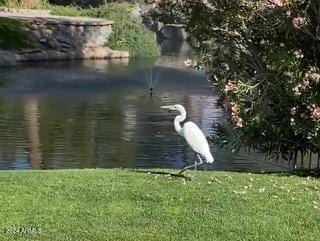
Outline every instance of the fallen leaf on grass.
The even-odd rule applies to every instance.
[[[265,192],[266,188],[262,187],[264,188],[259,188],[258,192],[259,191],[261,193]]]

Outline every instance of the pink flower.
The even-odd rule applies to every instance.
[[[192,67],[193,63],[194,62],[190,59],[186,59],[184,62],[185,66],[190,67]]]
[[[230,114],[234,115],[238,113],[239,111],[239,105],[238,107],[237,103],[233,102],[230,102],[229,105],[229,107],[232,113]]]
[[[243,119],[240,117],[239,116],[236,123],[236,127],[240,128],[243,127]]]
[[[295,120],[296,119],[292,118],[290,120],[290,125],[293,126],[295,125]]]
[[[226,94],[228,92],[237,92],[238,90],[238,86],[236,81],[228,80],[228,82],[225,86],[224,92],[225,90]]]
[[[320,107],[316,107],[311,114],[311,118],[314,120],[320,120]]]
[[[299,96],[303,93],[302,92],[308,91],[311,88],[309,79],[308,79],[309,77],[308,72],[303,79],[302,81],[303,82],[298,84],[292,89],[294,96]]]
[[[294,92],[294,96],[300,96],[301,94],[301,89],[302,85],[300,84],[299,84],[291,90]]]
[[[243,119],[236,114],[234,115],[232,115],[231,119],[234,124],[235,124],[237,128],[239,128],[243,127]]]
[[[305,73],[305,78],[307,78],[311,81],[320,82],[320,72],[318,68],[314,67],[310,67],[310,68],[306,74]]]
[[[320,107],[314,104],[310,105],[307,107],[310,112],[310,116],[313,121],[319,121],[320,119]]]
[[[301,59],[305,56],[304,55],[302,51],[303,50],[297,49],[296,50],[295,49],[293,53],[294,55],[297,59]]]
[[[305,90],[309,88],[310,87],[310,83],[308,79],[304,79],[303,82],[303,90]]]
[[[306,23],[304,18],[300,17],[294,17],[292,21],[294,28],[299,29],[303,27],[303,25],[304,27]]]
[[[268,2],[275,6],[280,7],[282,7],[284,5],[283,0],[268,0]]]
[[[161,3],[161,0],[154,0],[150,2],[153,3],[154,8],[155,7]]]
[[[240,108],[239,107],[237,104],[238,103],[232,102],[228,102],[227,106],[227,110],[230,112],[231,116],[231,121],[235,124],[237,128],[239,128],[243,127],[243,120],[239,115]]]
[[[297,110],[297,107],[292,107],[290,111],[292,115],[295,115]]]

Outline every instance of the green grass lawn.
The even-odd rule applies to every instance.
[[[162,175],[134,172],[129,170],[113,169],[109,170],[99,169],[87,170],[37,171],[0,171],[0,241],[15,240],[46,240],[55,241],[72,240],[76,241],[137,240],[235,240],[297,240],[302,241],[319,240],[320,234],[320,180],[293,176],[288,176],[217,172],[197,172],[194,178],[190,181],[179,178]],[[7,234],[9,227],[26,228],[41,228],[41,234]],[[193,171],[189,171],[187,175],[194,175]]]
[[[33,38],[27,33],[26,29],[28,24],[24,22],[6,18],[0,17],[0,49],[20,49],[32,47],[35,45]]]

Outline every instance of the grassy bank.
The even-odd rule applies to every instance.
[[[28,48],[34,46],[34,41],[30,35],[25,31],[26,26],[27,28],[27,23],[26,23],[19,21],[4,18],[0,17],[0,49],[19,49]]]
[[[135,172],[127,170],[98,170],[89,170],[39,171],[0,172],[0,230],[0,240],[73,240],[77,241],[100,240],[261,240],[318,240],[320,233],[320,181],[305,178],[270,175],[256,175],[216,172],[198,172],[192,181],[186,181],[180,178],[172,178],[162,175]],[[41,234],[7,234],[7,228],[11,227],[29,228],[27,227],[41,228]]]

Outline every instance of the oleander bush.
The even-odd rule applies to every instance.
[[[269,155],[281,156],[286,159],[296,160],[299,152],[303,157],[307,153],[320,154],[320,148],[320,38],[320,2],[316,0],[216,0],[201,1],[183,0],[164,0],[158,1],[158,12],[160,16],[164,10],[166,15],[174,15],[181,14],[192,37],[194,45],[201,54],[201,58],[193,65],[205,69],[208,79],[220,89],[221,97],[219,103],[229,114],[233,129],[220,125],[216,125],[219,134],[214,137],[215,141],[223,146],[233,145],[233,149],[245,146],[258,150]]]

